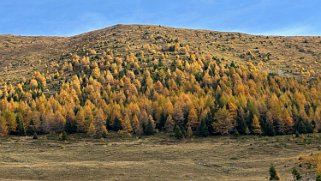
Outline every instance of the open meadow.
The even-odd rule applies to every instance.
[[[292,136],[260,137],[255,136],[229,137],[217,137],[188,139],[180,141],[163,134],[155,135],[157,136],[137,138],[133,137],[119,138],[95,139],[79,138],[77,134],[69,137],[68,141],[58,141],[55,137],[45,136],[40,136],[38,140],[34,140],[30,137],[15,137],[1,138],[0,151],[0,180],[248,180],[269,180],[269,168],[271,164],[275,166],[282,180],[292,180],[291,168],[297,167],[304,179],[315,179],[315,169],[313,165],[305,164],[299,157],[317,153],[320,148],[321,135],[317,134],[298,137]]]

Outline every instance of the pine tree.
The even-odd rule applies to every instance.
[[[153,119],[151,115],[149,115],[149,118],[147,123],[144,127],[144,134],[147,135],[153,135],[155,131],[155,124]]]
[[[307,131],[305,123],[301,120],[300,119],[296,125],[296,132],[297,130],[300,134],[304,134],[308,132]]]
[[[73,126],[70,120],[68,119],[66,120],[65,131],[70,134],[71,133],[73,133]]]
[[[114,120],[112,127],[114,131],[118,131],[122,129],[122,125],[120,120],[117,116]]]
[[[36,130],[33,120],[30,120],[30,121],[26,129],[26,134],[29,135],[33,135]]]
[[[236,128],[239,133],[242,134],[249,134],[249,129],[246,123],[246,114],[244,113],[244,109],[242,108],[241,107],[238,111],[237,116],[238,114],[237,119],[237,124]]]
[[[184,138],[184,136],[181,129],[179,125],[176,124],[174,128],[174,134],[175,132],[174,136],[178,139],[180,139]]]
[[[77,131],[77,126],[76,117],[73,110],[69,110],[72,108],[69,108],[67,112],[66,120],[65,129],[65,131],[69,134],[78,132]]]
[[[199,125],[197,129],[197,134],[198,136],[207,137],[209,134],[208,128],[206,124],[206,122],[203,118],[199,124]]]
[[[275,136],[276,134],[274,127],[273,122],[267,122],[266,125],[266,134],[269,136]]]
[[[25,133],[26,135],[25,127],[22,114],[20,113],[18,113],[16,117],[17,126],[16,130],[16,134],[20,136],[25,136]]]

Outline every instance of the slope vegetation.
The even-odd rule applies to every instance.
[[[3,85],[0,94],[0,131],[1,135],[14,134],[19,135],[56,132],[83,133],[97,138],[106,137],[109,131],[115,131],[122,134],[150,135],[160,131],[173,133],[177,138],[214,135],[239,134],[273,135],[280,134],[320,132],[321,122],[320,66],[318,62],[320,58],[320,37],[276,37],[256,36],[237,33],[226,33],[202,30],[179,29],[145,25],[118,25],[108,28],[71,37],[28,37],[6,36],[0,37],[0,58],[2,66],[1,77]]]

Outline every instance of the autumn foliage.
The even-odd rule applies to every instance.
[[[176,43],[168,43],[166,47],[144,44],[139,52],[131,51],[130,46],[121,54],[115,50],[89,49],[84,49],[65,56],[64,63],[57,65],[57,72],[53,73],[40,72],[36,71],[31,79],[22,81],[17,85],[4,84],[0,96],[0,134],[4,136],[9,134],[20,135],[28,135],[52,133],[83,133],[100,138],[106,136],[110,131],[140,135],[144,134],[151,135],[157,132],[169,132],[184,137],[233,134],[236,130],[239,134],[270,135],[317,132],[321,131],[321,79],[317,77],[310,79],[303,79],[272,74],[261,70],[251,63],[238,63],[220,58],[206,52],[199,51],[177,41]]]

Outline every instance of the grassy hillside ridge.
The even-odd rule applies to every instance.
[[[2,74],[3,86],[0,92],[0,135],[14,134],[18,135],[51,133],[53,132],[84,133],[94,137],[106,137],[109,131],[115,131],[124,134],[151,135],[157,132],[170,132],[178,138],[197,136],[236,134],[274,135],[281,134],[321,132],[321,93],[316,90],[321,90],[321,85],[318,48],[320,43],[319,37],[276,37],[256,36],[237,33],[228,33],[203,30],[178,29],[159,26],[141,25],[118,25],[108,28],[66,38],[52,37],[24,37],[6,36],[2,37],[1,60],[6,69]]]
[[[68,41],[68,38],[60,37],[38,37],[24,36],[4,35],[0,35],[0,79],[1,83],[9,81],[17,82],[23,77],[27,78],[31,77],[33,72],[37,70],[44,71],[45,67],[49,65],[52,60],[58,60],[65,50],[64,43]]]
[[[159,26],[141,25],[117,25],[112,27],[87,33],[72,38],[78,43],[71,43],[79,46],[94,47],[96,50],[102,48],[110,48],[114,42],[122,47],[129,44],[142,45],[147,43],[160,46],[164,46],[168,42],[177,40],[181,43],[189,45],[190,48],[196,49],[196,51],[209,52],[219,57],[239,62],[249,61],[258,64],[262,64],[265,70],[284,73],[292,75],[302,75],[306,76],[318,74],[320,69],[319,58],[320,60],[320,51],[321,37],[312,37],[294,36],[290,37],[280,36],[265,36],[251,35],[239,33],[233,33],[204,30],[196,30],[180,28],[179,29]]]
[[[14,80],[16,82],[23,77],[31,78],[33,71],[37,70],[44,71],[45,67],[49,67],[51,60],[56,62],[60,60],[62,55],[72,52],[76,52],[83,48],[93,48],[97,50],[104,48],[124,47],[128,44],[135,44],[138,50],[142,44],[155,44],[160,46],[164,46],[164,42],[179,39],[179,42],[186,43],[192,48],[199,49],[204,52],[210,52],[221,58],[223,57],[228,60],[233,60],[238,62],[250,61],[262,65],[265,70],[284,74],[306,76],[314,76],[320,73],[320,53],[321,37],[294,37],[272,36],[261,36],[238,33],[229,33],[205,30],[196,30],[180,28],[173,28],[151,25],[116,25],[111,27],[70,37],[47,37],[43,36],[39,37],[6,35],[0,35],[0,68],[1,72],[0,77],[1,82]],[[266,54],[270,55],[267,58]]]

